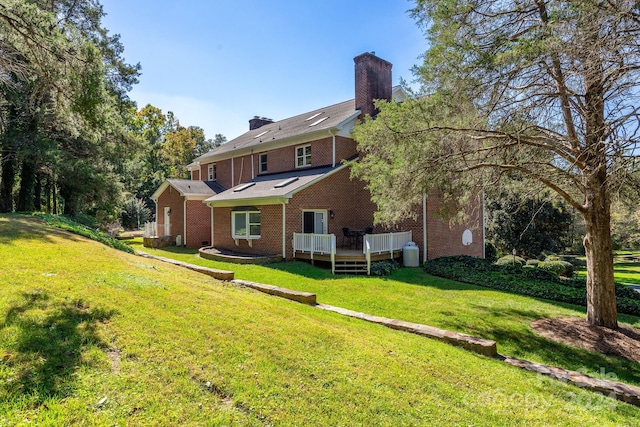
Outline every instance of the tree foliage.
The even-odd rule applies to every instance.
[[[562,252],[570,244],[571,230],[573,216],[564,203],[560,202],[553,202],[548,196],[534,197],[528,197],[519,193],[503,193],[486,203],[486,217],[485,222],[487,239],[493,242],[498,250],[503,253],[510,253],[515,248],[519,254],[529,257],[537,257],[544,252]]]
[[[405,215],[421,193],[437,189],[452,203],[506,174],[518,173],[554,191],[583,216],[585,227],[584,247],[587,257],[588,321],[594,324],[617,328],[610,227],[612,199],[629,184],[638,162],[638,134],[640,130],[640,9],[636,1],[622,0],[595,2],[590,0],[517,2],[513,1],[418,0],[411,13],[426,30],[429,45],[423,64],[414,70],[422,85],[421,96],[398,105],[380,103],[381,113],[355,131],[365,160],[354,172],[368,181],[380,209],[380,217],[393,221]]]

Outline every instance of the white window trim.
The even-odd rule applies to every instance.
[[[217,171],[216,164],[214,163],[208,165],[207,172],[208,181],[217,181]]]
[[[260,211],[232,211],[231,214],[232,227],[231,230],[232,238],[235,240],[237,245],[237,240],[241,239],[248,240],[256,240],[261,238],[261,235],[250,235],[251,224],[250,221],[250,214],[260,214]],[[235,235],[235,229],[236,215],[240,215],[242,214],[246,215],[246,235]],[[260,222],[260,228],[261,226],[261,220]]]
[[[298,168],[308,167],[312,165],[312,152],[309,153],[311,154],[304,154],[307,147],[311,150],[311,144],[306,144],[308,145],[299,146],[295,147],[295,167]],[[301,157],[303,160],[303,164],[301,165],[297,164],[299,163],[298,161]],[[298,150],[303,150],[303,155],[301,156],[298,155]],[[309,162],[307,164],[307,157],[309,158]]]
[[[259,172],[262,173],[266,173],[268,170],[268,158],[267,153],[261,153],[259,156]],[[267,160],[264,164],[265,167],[263,171],[262,167],[263,165],[262,158],[264,156],[265,156]]]
[[[304,230],[304,212],[322,213],[323,215],[324,220],[322,233],[316,233],[319,234],[328,234],[328,222],[329,214],[328,210],[324,209],[302,209],[302,217],[301,230]]]

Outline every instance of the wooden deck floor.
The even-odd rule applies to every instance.
[[[348,249],[337,249],[335,257],[335,262],[344,261],[366,261],[365,255],[362,250]],[[311,259],[321,261],[331,261],[331,257],[330,254],[324,254],[314,253],[312,258],[310,253],[306,252],[295,252],[295,258],[308,260]],[[371,261],[377,261],[392,258],[391,253],[387,252],[383,252],[383,253],[371,255]],[[402,251],[393,252],[393,258],[402,258]]]

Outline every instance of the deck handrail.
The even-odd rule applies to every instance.
[[[171,236],[171,224],[159,224],[156,222],[146,222],[144,225],[144,233],[143,237],[148,238],[166,236]]]
[[[293,256],[295,257],[296,252],[304,252],[309,253],[312,262],[314,258],[314,254],[329,254],[331,259],[332,269],[332,273],[335,273],[336,236],[333,234],[323,234],[301,233],[293,233]]]
[[[374,254],[378,254],[384,252],[389,252],[393,259],[393,253],[399,251],[410,241],[412,241],[412,231],[402,231],[404,232],[372,234],[365,234],[363,241],[363,252],[365,254],[369,251]]]
[[[363,242],[363,250],[365,251],[365,255],[367,266],[367,275],[370,275],[371,265],[371,248],[369,240],[365,238]]]

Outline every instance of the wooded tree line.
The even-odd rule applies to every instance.
[[[221,134],[213,140],[207,140],[202,129],[194,126],[184,128],[173,114],[149,105],[139,111],[136,105],[127,95],[140,76],[140,64],[128,64],[123,57],[124,48],[118,35],[110,35],[101,23],[104,13],[98,0],[0,0],[0,212],[41,210],[66,214],[89,213],[105,220],[117,218],[127,198],[137,197],[147,199],[166,177],[187,177],[185,166],[196,156],[226,140]]]

